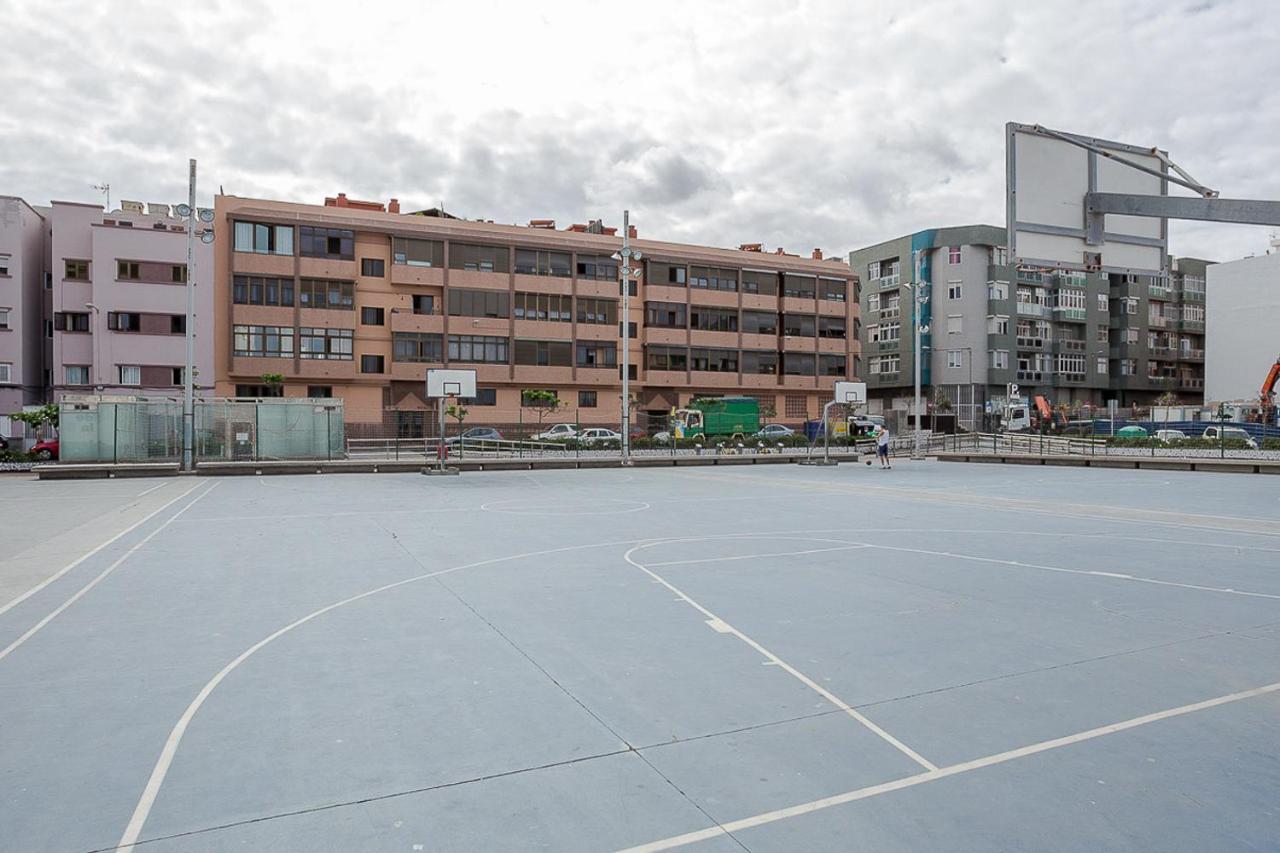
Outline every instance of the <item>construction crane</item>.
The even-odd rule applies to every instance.
[[[1271,366],[1261,386],[1259,397],[1261,419],[1264,424],[1269,424],[1276,421],[1276,401],[1275,397],[1277,384],[1280,384],[1280,356],[1277,356],[1275,363]]]

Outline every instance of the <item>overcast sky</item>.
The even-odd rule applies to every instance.
[[[925,227],[1004,220],[1004,122],[1016,120],[1165,149],[1197,178],[1228,196],[1280,199],[1280,10],[1272,0],[1130,0],[1126,2],[695,2],[266,2],[66,2],[0,0],[6,42],[0,57],[0,191],[33,201],[101,199],[89,185],[109,181],[113,198],[165,201],[185,199],[187,157],[200,160],[202,203],[216,191],[317,203],[336,192],[423,208],[441,203],[456,215],[519,223],[553,217],[560,226],[599,217],[616,224],[627,205],[643,236],[727,246],[752,241],[807,254],[813,247],[839,253]],[[1267,228],[1174,224],[1173,253],[1229,260],[1266,249]]]

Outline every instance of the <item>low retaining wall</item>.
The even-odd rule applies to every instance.
[[[1005,454],[952,452],[935,454],[939,461],[954,462],[1065,466],[1134,469],[1242,473],[1280,474],[1280,462],[1268,460],[1217,459],[1197,458],[1051,455]]]

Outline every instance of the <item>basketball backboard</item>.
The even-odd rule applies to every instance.
[[[1167,273],[1167,219],[1148,216],[1109,215],[1105,219],[1105,232],[1090,231],[1085,201],[1087,193],[1111,193],[1148,196],[1168,196],[1168,155],[1151,147],[1143,147],[1051,130],[1038,125],[1006,124],[1008,254],[1012,264],[1034,267],[1156,275]]]
[[[866,396],[867,384],[862,382],[838,381],[835,383],[834,402],[849,405],[859,405],[866,403]]]
[[[472,369],[427,369],[427,398],[460,397],[476,397],[476,371]]]

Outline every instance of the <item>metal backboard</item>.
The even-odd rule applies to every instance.
[[[1167,219],[1108,214],[1105,232],[1092,243],[1086,228],[1085,194],[1093,191],[1160,196],[1168,194],[1167,159],[1154,149],[1055,131],[1036,125],[1006,124],[1008,251],[1012,263],[1026,266],[1121,273],[1160,274],[1167,273]],[[1159,176],[1140,171],[1123,161],[1151,169]]]
[[[836,381],[834,392],[834,402],[842,404],[855,405],[865,404],[866,400],[867,384],[862,382]]]
[[[427,369],[427,398],[460,397],[468,398],[476,396],[476,371],[472,369]]]

